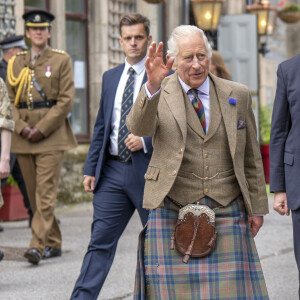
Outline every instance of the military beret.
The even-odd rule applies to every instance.
[[[25,25],[28,27],[47,27],[51,25],[51,23],[55,18],[56,17],[52,14],[48,12],[41,10],[34,10],[24,13],[23,16],[22,16],[25,21]]]
[[[8,37],[0,41],[0,47],[3,51],[4,50],[12,48],[19,47],[17,48],[27,49],[27,47],[24,41],[24,36],[22,35],[15,35]]]

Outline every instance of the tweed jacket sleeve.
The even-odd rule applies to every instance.
[[[14,122],[12,119],[12,110],[4,81],[0,78],[0,129],[4,128],[10,131],[14,131]]]
[[[151,137],[154,135],[157,124],[157,112],[160,95],[159,93],[149,100],[146,93],[144,85],[141,91],[138,96],[136,101],[132,108],[130,113],[127,117],[127,121],[126,124],[129,130],[135,135],[145,137]]]

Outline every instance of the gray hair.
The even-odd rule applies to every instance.
[[[167,54],[171,57],[175,57],[175,60],[178,53],[178,41],[184,37],[188,35],[196,34],[202,36],[206,49],[208,57],[209,58],[211,58],[212,54],[212,49],[204,32],[204,31],[197,27],[192,25],[181,25],[179,26],[178,26],[173,30],[167,43],[168,47]]]

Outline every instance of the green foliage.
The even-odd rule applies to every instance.
[[[270,139],[271,126],[272,112],[273,108],[273,104],[271,104],[264,106],[260,106],[260,112],[259,116],[260,122],[260,141],[261,145],[269,145]]]
[[[288,4],[284,5],[284,6],[282,10],[285,11],[293,12],[300,11],[300,6],[299,6],[296,4]]]
[[[18,184],[17,183],[14,179],[12,175],[10,174],[6,183],[7,184],[18,188]]]

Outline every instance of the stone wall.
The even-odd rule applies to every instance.
[[[59,205],[77,203],[92,200],[93,194],[85,192],[83,188],[83,171],[86,158],[89,147],[86,143],[85,145],[80,145],[76,148],[74,150],[68,151],[65,154],[60,177],[58,190],[57,199]]]

